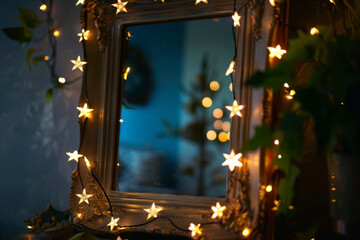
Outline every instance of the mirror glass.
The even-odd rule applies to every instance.
[[[119,124],[118,173],[117,191],[152,193],[162,193],[199,196],[224,197],[226,192],[227,167],[220,166],[224,160],[223,153],[229,153],[230,117],[225,105],[232,105],[231,78],[224,75],[234,54],[234,44],[232,34],[232,21],[231,17],[205,19],[126,26],[123,31],[121,65],[122,76],[121,105]]]

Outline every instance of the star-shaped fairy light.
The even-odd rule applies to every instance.
[[[191,236],[194,237],[200,236],[202,233],[200,224],[196,225],[192,223],[190,223],[190,225],[188,229],[191,230]]]
[[[79,203],[80,204],[83,202],[87,203],[88,205],[89,203],[88,199],[94,195],[90,194],[86,194],[86,191],[84,187],[83,192],[82,194],[75,194],[80,198]]]
[[[83,116],[86,116],[84,117],[89,118],[93,109],[91,109],[87,107],[87,103],[86,102],[82,108],[81,107],[77,107],[77,108],[80,112],[78,116],[79,118]]]
[[[212,219],[219,218],[219,219],[222,218],[223,214],[223,212],[226,208],[226,206],[221,206],[219,202],[218,203],[217,201],[216,206],[212,206],[211,208],[213,211],[214,212],[212,216],[211,217]]]
[[[74,65],[72,69],[73,70],[77,69],[77,67],[80,71],[84,71],[83,70],[82,66],[88,63],[86,62],[82,62],[80,58],[80,56],[78,56],[77,60],[71,60],[71,61]]]
[[[288,51],[281,49],[281,46],[278,44],[275,48],[273,47],[268,47],[268,48],[270,52],[269,56],[270,58],[277,57],[279,59],[281,59],[283,55]]]
[[[111,217],[111,221],[106,225],[109,226],[110,226],[110,230],[111,232],[114,228],[114,227],[118,226],[117,222],[119,219],[120,218],[113,219],[115,218]]]
[[[78,6],[80,4],[84,4],[85,0],[78,0],[78,3],[77,1],[76,6]]]
[[[90,36],[90,31],[88,30],[85,31],[85,29],[82,29],[81,33],[78,33],[77,36],[79,36],[79,42],[83,41],[84,40],[88,40],[89,34]]]
[[[228,166],[230,171],[232,171],[236,168],[234,167],[241,167],[243,164],[238,160],[242,157],[242,153],[235,154],[234,149],[233,151],[232,149],[230,154],[225,154],[224,152],[223,156],[224,156],[226,160],[222,163],[222,166]]]
[[[239,16],[237,12],[236,10],[232,16],[233,22],[233,26],[235,27],[239,26],[240,28],[240,22],[241,16]]]
[[[68,161],[75,160],[77,162],[78,162],[78,158],[82,157],[84,155],[78,154],[78,152],[76,149],[73,153],[69,152],[66,152],[66,153],[69,157]]]
[[[231,111],[230,115],[230,119],[231,118],[236,115],[240,117],[242,117],[242,115],[241,110],[244,109],[245,106],[243,105],[238,105],[237,101],[235,99],[232,106],[226,106],[226,110],[227,109]]]
[[[231,61],[231,62],[225,74],[225,76],[229,76],[231,73],[235,72],[234,68],[235,64],[235,61]]]
[[[89,171],[91,170],[91,165],[89,160],[85,157],[84,156],[84,161]]]
[[[121,2],[121,0],[118,0],[118,2],[111,5],[116,8],[117,8],[116,14],[120,13],[121,12],[127,12],[127,9],[125,7],[128,2]]]
[[[203,2],[207,4],[209,2],[206,0],[196,0],[195,5],[200,4],[198,3]]]
[[[161,207],[156,207],[154,202],[151,207],[152,208],[147,209],[143,209],[147,212],[148,212],[147,220],[151,218],[152,217],[157,218],[157,214],[164,209]]]

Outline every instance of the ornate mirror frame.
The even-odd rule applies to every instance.
[[[108,224],[112,217],[119,219],[111,233],[118,234],[123,231],[155,231],[190,236],[189,223],[201,224],[202,237],[209,239],[236,239],[248,237],[252,239],[260,239],[262,230],[264,199],[263,181],[264,161],[260,155],[260,151],[246,154],[243,167],[228,173],[226,198],[216,198],[150,193],[135,193],[115,191],[118,147],[119,108],[122,73],[120,69],[121,63],[121,34],[125,25],[214,17],[229,16],[233,14],[234,0],[208,0],[208,5],[202,2],[195,6],[195,0],[169,0],[164,2],[149,0],[132,0],[126,6],[127,12],[116,13],[116,8],[112,6],[114,2],[97,0],[86,0],[83,6],[81,16],[82,28],[90,31],[89,40],[83,41],[84,59],[87,63],[84,67],[83,85],[80,102],[81,108],[85,103],[92,109],[91,116],[79,117],[80,131],[80,142],[78,152],[87,158],[80,158],[72,176],[73,180],[70,197],[71,212],[80,226],[88,230],[99,232],[109,232]],[[231,148],[238,152],[241,146],[253,133],[255,125],[261,124],[264,114],[264,95],[264,91],[248,88],[244,83],[255,70],[264,69],[266,65],[267,46],[272,16],[272,9],[268,2],[263,0],[238,0],[236,6],[241,16],[241,26],[236,32],[237,54],[233,86],[237,102],[246,106],[243,112],[243,118],[236,117],[232,118],[231,138],[230,142]],[[147,214],[144,209],[149,208],[153,202],[162,207],[161,217],[146,220]],[[227,207],[221,220],[209,219],[213,213],[211,207],[217,202]],[[89,199],[89,204],[79,203],[79,196],[85,187],[87,193],[92,195]],[[250,236],[242,235],[244,229],[250,230]],[[196,233],[193,237],[200,237]]]

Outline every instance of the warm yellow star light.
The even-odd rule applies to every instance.
[[[152,217],[157,218],[157,214],[164,209],[161,207],[156,207],[154,202],[151,207],[152,208],[147,209],[143,209],[147,212],[148,212],[147,220],[151,218]]]
[[[188,229],[191,230],[191,236],[193,237],[200,236],[202,233],[200,224],[196,225],[192,223],[190,223],[190,225]]]
[[[47,9],[47,5],[45,4],[43,4],[38,8],[42,11],[46,11]]]
[[[200,4],[198,3],[203,2],[207,4],[209,2],[206,0],[196,0],[195,5]]]
[[[91,171],[91,165],[89,160],[85,157],[84,156],[84,161],[89,171]]]
[[[127,80],[128,75],[131,69],[132,68],[128,67],[127,68],[124,74],[124,80]]]
[[[211,208],[213,211],[214,212],[212,216],[211,217],[212,219],[219,218],[219,219],[222,218],[223,214],[223,212],[226,208],[226,206],[221,206],[219,202],[218,203],[217,201],[216,206],[212,206]]]
[[[76,61],[75,60],[71,60],[71,61],[74,65],[72,69],[72,70],[76,70],[74,69],[79,68],[80,71],[84,71],[83,70],[82,66],[88,63],[86,62],[82,62],[80,57],[79,55]]]
[[[271,6],[275,7],[275,0],[269,0],[269,2],[271,5]]]
[[[79,42],[83,41],[84,40],[88,40],[89,34],[90,36],[90,31],[88,30],[85,31],[85,29],[82,29],[81,33],[78,33],[77,36],[79,36]]]
[[[84,108],[78,107],[77,108],[80,112],[78,116],[79,118],[83,116],[86,116],[84,117],[89,118],[93,109],[91,109],[87,107],[87,103],[85,103],[83,107]]]
[[[125,7],[128,2],[121,2],[121,0],[118,0],[118,2],[111,5],[116,8],[117,8],[116,14],[120,13],[121,12],[127,12],[127,9]]]
[[[241,16],[239,16],[237,12],[236,10],[232,16],[233,22],[233,26],[235,27],[239,26],[240,28],[240,22]]]
[[[313,27],[312,29],[311,27],[310,34],[313,35],[319,34],[319,30],[317,28]]]
[[[227,76],[228,76],[232,73],[236,71],[234,70],[235,62],[236,61],[232,61],[229,66],[225,74]]]
[[[268,49],[270,52],[269,56],[270,58],[277,57],[279,59],[283,58],[282,57],[287,51],[283,49],[280,48],[282,47],[278,44],[275,48],[273,47],[268,47]]]
[[[78,158],[82,157],[84,155],[78,154],[78,152],[76,149],[73,153],[69,152],[66,152],[66,153],[69,157],[68,161],[75,160],[77,162],[78,162]]]
[[[234,167],[241,167],[243,164],[238,160],[242,157],[242,153],[235,154],[234,149],[233,151],[232,149],[230,154],[227,154],[223,153],[223,157],[224,156],[226,160],[222,163],[222,166],[228,166],[230,171],[232,171],[236,168]]]
[[[86,191],[84,187],[83,192],[82,194],[75,194],[80,198],[79,203],[80,204],[83,202],[87,203],[88,205],[89,203],[88,199],[94,195],[90,194],[86,194]]]
[[[245,106],[243,105],[238,105],[237,101],[235,99],[232,106],[226,106],[226,110],[227,109],[231,111],[230,115],[230,119],[231,118],[236,115],[240,117],[242,117],[242,115],[241,110],[244,109]]]
[[[248,237],[250,234],[250,229],[246,227],[246,228],[243,229],[242,234],[244,237]]]
[[[117,222],[119,219],[120,218],[113,219],[115,218],[111,217],[111,220],[109,224],[106,225],[109,226],[110,226],[110,231],[112,231],[114,227],[118,226]]]
[[[78,0],[78,3],[77,1],[76,6],[80,4],[84,4],[85,0]]]

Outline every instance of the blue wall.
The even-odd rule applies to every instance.
[[[0,53],[1,57],[0,74],[0,187],[1,194],[0,201],[0,239],[11,239],[20,233],[26,231],[23,219],[32,218],[35,213],[39,213],[45,209],[48,203],[52,203],[54,207],[63,210],[68,209],[68,203],[71,180],[71,172],[75,167],[75,163],[68,163],[65,152],[77,149],[79,131],[77,121],[77,112],[76,107],[78,103],[81,82],[74,84],[63,90],[55,91],[54,102],[47,104],[45,100],[45,92],[50,87],[49,74],[45,64],[41,63],[30,72],[27,67],[25,61],[25,50],[16,42],[9,39],[0,30]],[[54,18],[61,32],[58,43],[58,59],[59,65],[57,71],[67,79],[71,79],[79,76],[79,72],[72,72],[70,60],[82,54],[81,48],[76,35],[81,29],[79,18],[80,7],[75,7],[75,2],[71,0],[63,1],[54,0]],[[17,1],[2,1],[0,28],[21,26],[17,19],[17,7],[32,9],[45,16],[39,9],[42,1],[35,1],[19,0]],[[37,38],[42,34],[38,31]]]

